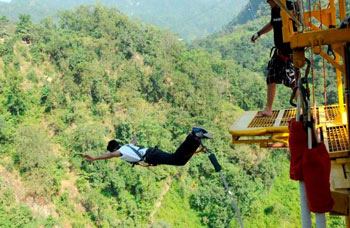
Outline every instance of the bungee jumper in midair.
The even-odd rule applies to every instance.
[[[202,139],[211,139],[214,137],[206,130],[199,127],[193,127],[192,131],[174,153],[168,153],[156,148],[143,148],[137,146],[137,139],[135,136],[131,143],[126,145],[120,146],[116,140],[110,140],[106,148],[110,153],[98,156],[84,155],[82,156],[89,161],[103,160],[118,157],[134,165],[140,165],[146,167],[160,165],[167,165],[182,166],[186,164],[195,153],[200,152],[208,152],[206,148],[202,143]],[[226,179],[222,173],[221,166],[217,160],[215,154],[209,153],[209,158],[214,167],[216,172],[220,172],[220,175],[224,183],[224,185],[230,197],[233,208],[236,212],[241,228],[244,228],[243,223],[238,206],[236,203],[227,183]],[[196,152],[200,145],[203,148]],[[143,165],[142,163],[145,163],[149,165]]]
[[[274,43],[275,47],[270,51],[274,53],[273,54],[268,64],[267,70],[268,70],[266,82],[267,84],[267,101],[266,106],[264,110],[258,113],[258,117],[272,117],[272,108],[275,95],[276,91],[276,84],[283,84],[288,87],[293,88],[296,84],[296,78],[299,73],[298,69],[295,68],[292,62],[292,50],[289,43],[283,43],[282,20],[280,12],[281,10],[279,6],[272,0],[267,0],[267,2],[271,8],[271,21],[268,23],[251,37],[251,42],[255,43],[255,42],[260,36],[269,32],[273,29],[274,35]],[[293,3],[287,0],[287,5],[288,9],[293,10]]]
[[[185,140],[178,148],[174,153],[168,153],[161,150],[156,147],[152,148],[145,148],[137,146],[137,139],[138,138],[134,137],[131,143],[126,145],[121,145],[115,140],[110,140],[107,146],[107,149],[110,153],[105,154],[97,156],[83,155],[88,161],[92,161],[110,159],[116,157],[118,157],[134,165],[141,165],[145,163],[149,165],[145,166],[168,165],[181,166],[185,165],[196,152],[196,151],[201,144],[202,139],[213,139],[212,135],[206,130],[202,128],[198,127],[193,127],[191,133],[187,136]]]

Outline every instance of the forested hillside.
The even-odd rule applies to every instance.
[[[13,0],[9,3],[0,2],[0,15],[5,16],[12,20],[17,20],[20,14],[26,14],[31,15],[33,21],[37,22],[47,16],[52,16],[57,15],[57,11],[69,9],[82,5],[87,5],[99,2],[110,7],[116,7],[128,15],[133,18],[142,20],[145,23],[156,25],[164,29],[168,29],[177,34],[182,38],[187,40],[191,40],[204,37],[216,31],[221,30],[222,26],[226,25],[243,7],[247,2],[247,0],[193,0],[189,1],[183,0],[111,0],[53,0],[49,1],[45,0]]]
[[[106,153],[105,147],[108,140],[115,138],[122,143],[130,142],[134,135],[138,136],[140,144],[147,147],[156,146],[172,153],[194,126],[203,126],[213,134],[215,139],[204,143],[217,156],[240,208],[245,225],[252,228],[279,227],[294,228],[300,224],[298,196],[298,185],[288,179],[288,152],[284,150],[265,150],[255,146],[229,146],[230,138],[228,127],[246,110],[262,109],[265,99],[265,84],[263,68],[268,54],[248,46],[246,39],[255,29],[255,25],[249,24],[231,35],[211,37],[201,43],[201,47],[189,49],[175,35],[152,26],[135,23],[117,10],[97,5],[93,7],[82,7],[62,12],[56,25],[51,19],[45,19],[39,24],[32,22],[29,16],[22,15],[16,25],[1,17],[0,63],[0,227],[150,227],[154,228],[183,227],[237,227],[237,221],[219,177],[212,167],[206,154],[199,153],[184,167],[159,166],[150,168],[134,167],[119,159],[91,163],[81,158],[82,153],[94,155]],[[330,227],[342,227],[343,220],[333,217],[328,220]],[[254,50],[261,55],[256,62],[250,59],[247,50]],[[277,108],[287,104],[280,96],[276,103]],[[236,46],[236,40],[242,49],[230,49]]]

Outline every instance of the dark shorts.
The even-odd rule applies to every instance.
[[[274,83],[279,84],[283,84],[288,87],[293,88],[296,84],[296,79],[299,71],[294,66],[291,60],[286,61],[280,57],[277,53],[277,51],[274,51],[274,53],[270,60],[268,64],[268,72],[266,81],[268,85],[269,84]]]

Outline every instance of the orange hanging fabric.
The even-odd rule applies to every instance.
[[[319,143],[316,148],[309,149],[304,152],[302,160],[302,169],[308,203],[310,211],[316,213],[322,213],[329,212],[333,208],[334,202],[331,196],[330,185],[330,173],[331,165],[329,155],[324,143]]]
[[[331,196],[330,185],[330,159],[326,148],[323,143],[319,143],[316,148],[308,149],[308,137],[302,121],[296,122],[296,120],[292,119],[289,124],[289,130],[290,134],[289,138],[290,160],[290,178],[294,180],[304,181],[305,185],[308,204],[310,211],[317,213],[322,213],[330,211],[332,209],[334,202]]]
[[[304,151],[307,150],[307,140],[305,140],[305,138],[307,139],[307,134],[303,128],[303,123],[302,121],[296,122],[295,118],[292,118],[289,124],[289,139],[290,161],[290,178],[293,180],[297,180],[301,181],[303,180],[302,169],[302,156]]]

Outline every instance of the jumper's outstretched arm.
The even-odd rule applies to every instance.
[[[121,153],[119,151],[115,151],[115,152],[110,153],[97,156],[93,156],[85,154],[86,155],[83,155],[84,158],[91,162],[94,161],[99,160],[103,160],[110,159],[116,157],[121,157]]]

